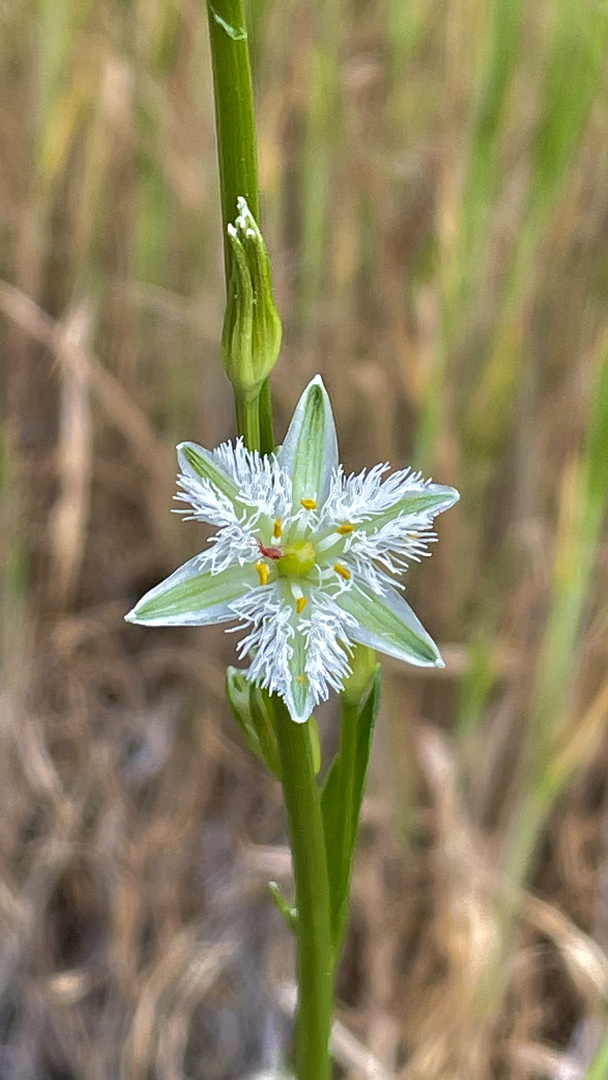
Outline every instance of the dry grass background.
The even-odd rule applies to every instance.
[[[385,459],[418,467],[462,489],[462,503],[443,520],[433,560],[411,574],[410,598],[444,651],[448,669],[438,675],[388,664],[361,837],[334,1041],[340,1074],[386,1080],[599,1080],[608,1074],[605,1019],[608,997],[607,750],[608,552],[604,531],[608,483],[608,124],[605,60],[608,14],[604,0],[318,0],[250,0],[265,231],[273,257],[286,343],[274,382],[279,434],[306,379],[320,369],[332,393],[347,468]],[[266,881],[290,876],[280,792],[247,755],[223,701],[223,670],[233,642],[218,631],[146,631],[121,621],[136,598],[197,548],[201,536],[170,515],[176,441],[189,437],[211,446],[234,432],[230,393],[217,359],[223,297],[211,88],[203,0],[8,0],[0,10],[0,96],[1,578],[0,1077],[4,1080],[236,1080],[271,1065],[288,1041],[292,947],[266,893]],[[335,712],[323,710],[323,738],[331,749]]]

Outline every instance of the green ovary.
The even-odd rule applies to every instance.
[[[277,562],[278,572],[283,576],[294,578],[305,577],[310,573],[316,563],[316,552],[310,541],[296,541],[286,547],[284,554]]]

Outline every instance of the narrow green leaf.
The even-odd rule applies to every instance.
[[[298,916],[297,909],[289,903],[282,893],[277,883],[271,880],[268,885],[271,896],[276,907],[285,920],[288,927],[292,933],[297,934],[297,928]]]
[[[345,695],[341,695],[341,738],[339,751],[333,761],[324,785],[321,803],[324,827],[330,894],[332,943],[337,957],[339,953],[348,913],[348,902],[354,852],[364,792],[375,721],[379,705],[381,670],[377,665],[371,689],[362,702],[354,705]]]

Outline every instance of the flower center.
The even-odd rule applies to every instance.
[[[285,548],[283,555],[277,562],[277,567],[280,574],[289,578],[306,577],[314,567],[316,560],[316,552],[311,542],[306,540],[292,542]]]

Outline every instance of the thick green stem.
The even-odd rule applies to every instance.
[[[328,1080],[330,1067],[329,1050],[333,994],[334,962],[330,931],[330,900],[320,795],[314,771],[308,725],[294,723],[282,702],[275,697],[273,701],[278,746],[279,750],[295,881],[298,934],[297,972],[298,976],[298,1007],[296,1037],[296,1080]]]

